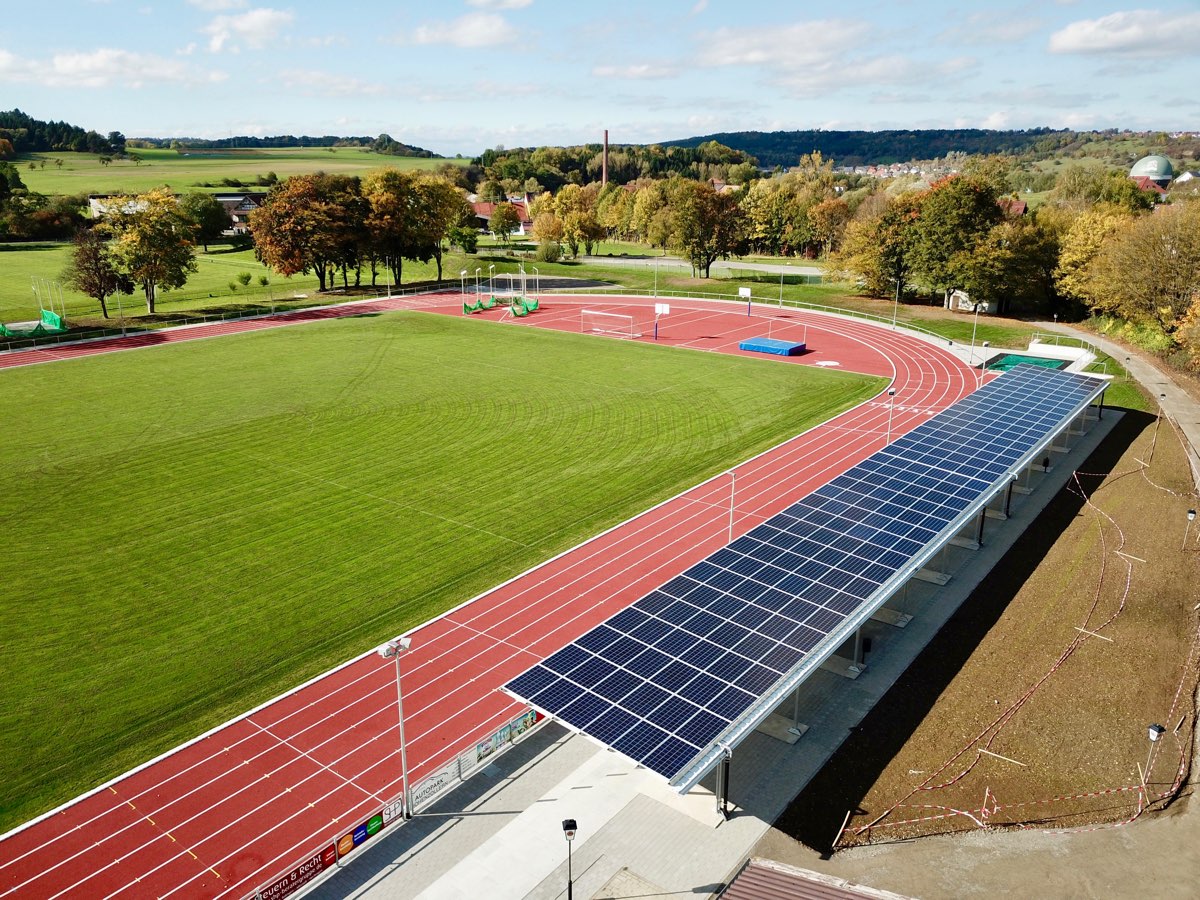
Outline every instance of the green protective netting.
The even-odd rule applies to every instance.
[[[481,309],[491,309],[496,305],[497,301],[495,296],[491,296],[480,300],[479,303]]]
[[[66,326],[62,318],[51,310],[43,309],[41,312],[41,325],[50,331],[66,331]]]
[[[480,311],[482,308],[479,302],[469,303],[463,302],[463,311],[464,315],[468,315],[472,313]]]
[[[27,338],[50,334],[57,334],[67,330],[67,326],[61,317],[52,311],[43,309],[41,313],[40,320],[32,329],[13,329],[0,322],[0,337],[19,338]]]
[[[511,308],[512,314],[517,317],[523,317],[529,315],[529,309],[518,299],[513,301]]]

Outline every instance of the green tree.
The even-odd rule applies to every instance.
[[[506,245],[508,244],[511,234],[519,228],[521,223],[520,216],[513,204],[505,202],[495,204],[488,222],[488,229]]]
[[[671,198],[672,246],[679,251],[704,278],[710,277],[711,264],[719,258],[726,258],[735,252],[743,238],[743,215],[734,194],[718,192],[708,182],[682,182]]]
[[[420,175],[415,182],[415,219],[411,231],[413,243],[406,252],[409,258],[427,261],[431,258],[436,262],[438,280],[442,279],[443,244],[452,229],[473,211],[463,195],[453,184],[436,175]]]
[[[207,253],[209,244],[222,236],[223,232],[232,227],[232,220],[225,208],[213,195],[201,192],[191,192],[182,196],[179,201],[179,206],[182,213],[194,225],[196,238]]]
[[[840,197],[822,201],[808,208],[807,217],[815,238],[821,243],[825,257],[831,253],[834,246],[840,239],[851,217],[849,205]]]
[[[108,246],[102,236],[93,229],[81,229],[75,236],[71,253],[71,260],[60,276],[65,284],[98,301],[104,318],[110,318],[106,303],[107,298],[119,292],[126,294],[132,293],[133,283],[119,273]]]
[[[195,246],[191,222],[181,212],[176,196],[169,189],[160,188],[135,197],[128,203],[109,213],[98,228],[113,238],[111,253],[119,271],[143,289],[149,314],[154,315],[158,292],[180,287],[186,283],[187,276],[196,271]]]
[[[1096,207],[1078,215],[1069,226],[1061,240],[1058,263],[1054,272],[1055,286],[1060,294],[1085,306],[1090,306],[1092,301],[1091,290],[1089,283],[1089,268],[1109,237],[1129,227],[1134,219],[1127,213],[1110,207]]]
[[[915,223],[914,239],[909,256],[914,274],[925,281],[932,291],[948,292],[954,286],[955,269],[950,260],[962,252],[969,252],[1002,218],[995,187],[985,180],[963,176],[952,176],[935,184],[921,201],[919,214]]]

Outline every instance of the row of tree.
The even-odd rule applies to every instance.
[[[264,204],[250,215],[250,227],[260,259],[279,274],[315,273],[321,290],[326,290],[340,271],[343,285],[360,284],[364,268],[369,270],[372,285],[376,284],[381,265],[390,271],[397,284],[401,280],[403,260],[435,261],[439,280],[442,276],[443,243],[448,239],[462,241],[464,232],[474,233],[474,211],[459,188],[437,175],[385,168],[362,177],[324,174],[293,176],[270,190]]]
[[[536,193],[547,191],[555,193],[566,184],[584,185],[601,179],[603,166],[603,146],[598,143],[579,146],[505,149],[500,148],[487,150],[472,163],[479,175],[479,193],[485,200],[502,199],[502,195],[521,192]],[[756,161],[750,155],[713,142],[707,142],[695,147],[670,147],[655,145],[623,145],[610,147],[608,165],[609,183],[624,184],[640,179],[664,178],[673,175],[700,180],[714,178],[735,183],[745,183],[758,174]]]
[[[35,119],[18,109],[0,112],[0,141],[6,142],[9,154],[58,151],[71,151],[104,154],[124,154],[126,138],[118,131],[110,132],[107,136],[60,121],[45,122]],[[4,154],[4,145],[0,145],[0,159],[6,158]]]

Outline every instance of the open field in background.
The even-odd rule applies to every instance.
[[[129,150],[143,159],[141,163],[114,159],[110,165],[102,167],[96,154],[55,151],[20,155],[13,162],[29,190],[49,195],[62,194],[140,192],[166,184],[178,193],[196,190],[267,190],[263,187],[232,188],[219,185],[226,178],[251,183],[273,171],[281,180],[288,176],[322,171],[333,174],[361,175],[371,170],[389,166],[404,169],[434,169],[447,162],[466,165],[468,160],[431,159],[387,156],[356,148],[285,148],[281,149],[211,150],[186,151],[187,156],[174,150]],[[213,183],[213,188],[199,188],[200,183]],[[56,165],[55,159],[64,160],[61,168]]]
[[[6,473],[0,515],[5,524],[5,586],[0,606],[9,633],[23,636],[6,649],[0,689],[0,830],[6,829],[229,718],[654,504],[869,397],[883,386],[878,378],[411,312],[340,320],[0,372],[0,469]]]

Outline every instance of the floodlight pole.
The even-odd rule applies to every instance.
[[[888,390],[889,402],[889,411],[887,433],[887,438],[885,444],[890,444],[894,409],[894,400],[896,392],[894,388]]]
[[[412,819],[410,780],[408,775],[401,680],[400,656],[411,648],[411,637],[398,637],[376,649],[382,659],[393,659],[395,663],[399,732],[403,793],[403,818]]]
[[[979,304],[978,302],[974,304],[974,321],[972,333],[971,345],[969,359],[969,365],[974,365],[974,357],[973,357],[975,345],[977,325],[978,321]]]
[[[728,536],[728,542],[732,542],[734,519],[734,510],[736,486],[736,472],[730,469],[731,485],[729,517]]]

